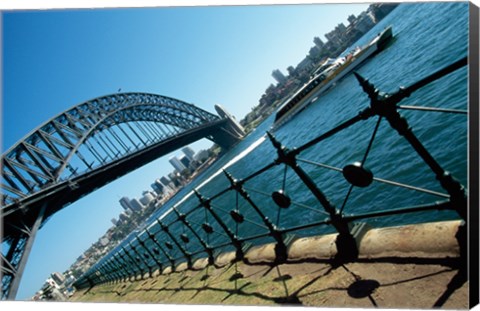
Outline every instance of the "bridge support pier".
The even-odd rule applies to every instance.
[[[16,297],[23,273],[37,233],[42,223],[47,203],[44,203],[39,212],[34,224],[29,228],[27,227],[22,231],[23,235],[19,235],[11,245],[10,250],[5,259],[13,269],[9,272],[11,279],[9,289],[2,288],[2,299],[14,300]],[[20,257],[17,261],[15,257]],[[3,277],[9,277],[4,275]]]

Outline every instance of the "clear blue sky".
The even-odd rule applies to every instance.
[[[2,146],[3,152],[42,123],[63,111],[92,98],[117,92],[120,87],[123,92],[149,92],[176,98],[192,103],[213,113],[215,104],[220,104],[239,119],[243,118],[257,103],[267,87],[276,81],[270,75],[275,68],[287,73],[286,68],[291,65],[296,66],[306,55],[311,47],[315,36],[322,38],[340,22],[347,24],[347,16],[367,10],[368,4],[325,5],[251,6],[222,6],[167,8],[6,11],[2,14],[3,91],[2,102]],[[138,197],[155,179],[173,170],[164,157],[99,190],[56,214],[38,233],[17,296],[18,300],[28,299],[37,291],[52,272],[63,272],[93,243],[112,226],[110,220],[122,211],[118,201],[121,196]],[[192,146],[197,151],[210,145],[206,140]]]

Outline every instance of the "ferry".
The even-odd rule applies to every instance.
[[[311,79],[295,93],[286,100],[276,112],[275,118],[272,129],[276,129],[285,123],[309,104],[315,101],[308,98],[314,98],[318,99],[319,95],[325,92],[346,75],[356,68],[368,58],[383,49],[392,38],[392,28],[390,25],[362,48],[357,48],[352,52],[346,56],[335,59],[327,59],[312,75]]]

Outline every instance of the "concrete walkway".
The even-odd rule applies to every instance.
[[[251,249],[247,255],[248,263],[231,261],[231,253],[217,259],[217,267],[204,265],[197,261],[196,270],[183,270],[183,266],[175,272],[163,271],[115,283],[99,285],[87,290],[78,291],[70,301],[95,302],[124,302],[135,303],[241,305],[286,305],[328,307],[431,308],[468,309],[468,284],[459,255],[459,249],[455,235],[460,221],[427,224],[370,230],[358,241],[360,253],[358,260],[348,263],[336,263],[332,258],[336,253],[334,235],[301,239],[296,240],[289,248],[289,263],[277,265],[272,264],[273,245],[267,245]]]

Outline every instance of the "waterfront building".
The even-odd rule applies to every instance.
[[[163,193],[167,195],[173,192],[174,185],[173,184],[168,178],[163,176],[164,177],[160,178],[161,184],[164,186]]]
[[[143,195],[140,199],[140,203],[144,206],[148,206],[150,203],[154,201],[156,196],[151,192],[147,191],[145,191],[144,190]]]
[[[124,212],[122,212],[119,216],[119,222],[127,222],[129,220],[129,216]]]
[[[335,45],[336,45],[340,46],[344,44],[344,39],[347,28],[343,23],[341,23],[337,25],[335,29],[326,34],[325,35],[325,36],[329,41]]]
[[[182,147],[182,151],[190,161],[190,162],[194,161],[194,159],[195,153],[193,149],[188,146],[187,146],[183,148]]]
[[[134,207],[131,204],[131,200],[127,197],[122,197],[119,202],[120,202],[120,204],[126,211],[128,210],[135,211]]]
[[[100,245],[104,247],[108,245],[110,241],[107,237],[102,237],[99,241]]]
[[[183,180],[180,174],[175,169],[175,171],[168,174],[169,177],[173,184],[173,189],[177,188],[181,186],[182,186],[182,182]]]
[[[281,84],[282,83],[286,82],[287,79],[282,72],[278,69],[277,69],[272,72],[272,75],[277,82]]]
[[[200,150],[195,156],[195,161],[199,162],[203,162],[207,160],[209,156],[209,154],[208,150]]]
[[[348,20],[350,24],[354,24],[356,20],[356,18],[354,14],[352,14],[348,16],[347,20]]]
[[[186,166],[181,162],[180,161],[176,156],[174,156],[169,159],[170,164],[179,172],[181,172],[186,169]]]
[[[324,48],[325,44],[319,37],[314,37],[313,41],[315,45],[320,51]]]
[[[134,211],[139,211],[143,209],[144,207],[142,203],[136,198],[135,198],[131,200],[130,203],[133,208]]]
[[[118,222],[115,218],[112,218],[111,221],[114,226],[117,226]]]
[[[67,275],[65,277],[65,283],[64,283],[67,288],[72,286],[73,284],[76,280],[77,279],[73,276],[71,271],[68,271]]]
[[[162,183],[160,179],[158,179],[154,181],[155,182],[151,184],[151,188],[158,194],[156,195],[162,195],[165,191],[165,185],[163,184]]]
[[[295,70],[298,72],[305,70],[309,70],[312,67],[313,63],[311,59],[307,57],[306,57],[297,65]]]
[[[190,159],[185,155],[181,155],[183,156],[180,156],[179,161],[186,167],[184,168],[189,168],[191,163]]]
[[[357,19],[354,25],[355,25],[355,29],[362,33],[363,34],[365,33],[372,28],[375,24],[375,17],[370,13],[362,12]]]
[[[371,5],[370,5],[368,9],[368,14],[371,14],[375,23],[377,23],[387,15],[400,4],[398,3],[376,3]]]
[[[65,277],[61,273],[57,272],[53,272],[52,274],[51,272],[51,280],[52,278],[55,282],[57,286],[61,286],[65,281]]]
[[[161,183],[165,186],[170,187],[171,183],[172,183],[170,179],[164,176],[163,175],[160,179]]]

